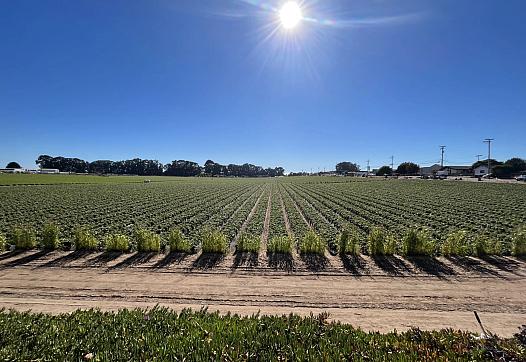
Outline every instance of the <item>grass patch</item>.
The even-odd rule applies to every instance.
[[[171,229],[169,237],[168,244],[170,248],[170,252],[178,252],[191,253],[192,249],[192,245],[188,239],[184,235],[180,229]]]
[[[37,244],[36,234],[32,228],[28,226],[15,226],[12,231],[12,243],[15,245],[16,249],[20,249],[24,250],[31,249],[35,248]]]
[[[160,251],[161,238],[160,235],[154,233],[146,229],[142,228],[135,229],[135,239],[137,246],[137,250],[141,252],[156,252]]]
[[[290,237],[286,236],[275,236],[270,239],[267,243],[267,253],[284,254],[292,254],[293,241]]]
[[[468,256],[472,254],[472,247],[469,233],[464,230],[458,230],[448,234],[448,235],[441,245],[441,251],[442,255],[447,256]]]
[[[0,251],[2,251],[6,250],[7,246],[7,240],[4,234],[0,233]]]
[[[60,229],[58,225],[54,223],[50,222],[45,224],[43,228],[42,235],[41,245],[43,249],[48,249],[52,250],[57,249],[61,246],[60,238],[59,237]]]
[[[340,244],[339,247],[340,254],[345,255],[357,255],[360,253],[361,245],[360,241],[361,237],[358,231],[354,228],[347,226],[341,233],[339,237]]]
[[[393,234],[387,233],[384,229],[377,227],[371,228],[371,230],[367,238],[367,248],[369,255],[373,256],[376,255],[394,255],[397,250],[397,242],[396,238]]]
[[[479,257],[490,255],[502,255],[502,246],[501,242],[490,237],[486,235],[481,234],[481,235],[476,236],[472,243],[472,255]]]
[[[99,245],[97,238],[93,234],[89,228],[85,226],[79,226],[74,230],[74,234],[73,241],[75,248],[75,250],[97,250]]]
[[[435,252],[435,248],[436,244],[431,235],[430,230],[415,227],[407,230],[402,239],[401,251],[402,255],[407,256],[432,256]]]
[[[209,313],[204,310],[196,312],[186,309],[179,313],[165,308],[156,308],[149,310],[120,310],[116,312],[104,312],[96,310],[78,310],[74,312],[57,315],[10,311],[0,311],[0,360],[45,361],[144,361],[148,360],[167,361],[191,360],[210,361],[322,361],[361,360],[384,361],[388,360],[407,361],[469,361],[492,360],[498,356],[499,360],[526,360],[526,351],[522,341],[523,333],[508,339],[493,337],[487,339],[479,339],[469,332],[451,330],[429,331],[414,329],[404,332],[394,332],[383,334],[376,332],[366,332],[346,324],[327,321],[328,314],[306,317],[301,317],[292,314],[287,316],[241,316],[230,314]]]
[[[226,254],[228,251],[228,241],[226,236],[221,231],[217,230],[210,229],[206,229],[203,233],[202,240],[202,253],[217,253]]]
[[[260,247],[260,237],[250,234],[244,234],[246,233],[242,234],[237,242],[236,249],[239,253],[240,252],[259,253]]]
[[[522,228],[516,231],[512,236],[512,245],[511,249],[512,255],[517,256],[526,256],[526,227],[522,227]]]
[[[315,254],[324,255],[325,251],[327,247],[327,243],[317,234],[314,231],[310,230],[304,235],[299,247],[300,253],[305,254]]]
[[[129,247],[130,241],[128,236],[121,234],[112,234],[107,236],[104,240],[105,248],[106,251],[116,251],[125,252],[129,250]]]

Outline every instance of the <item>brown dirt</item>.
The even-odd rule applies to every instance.
[[[126,307],[152,307],[158,304],[176,309],[208,307],[212,311],[252,314],[259,311],[263,314],[282,314],[295,313],[306,316],[311,313],[330,312],[331,318],[370,330],[389,331],[394,329],[404,330],[414,325],[424,329],[451,328],[480,332],[472,312],[477,311],[487,329],[502,336],[511,336],[519,325],[526,323],[526,262],[515,258],[464,259],[426,259],[404,260],[397,257],[374,260],[366,256],[351,260],[331,257],[326,267],[317,271],[299,267],[290,272],[273,269],[262,263],[254,267],[235,267],[225,259],[215,261],[203,260],[203,255],[120,254],[31,251],[0,254],[0,307],[56,313],[95,307],[108,311]]]

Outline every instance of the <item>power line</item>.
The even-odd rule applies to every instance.
[[[477,162],[480,162],[480,157],[484,156],[481,154],[479,154],[474,157],[477,157]]]
[[[491,174],[491,165],[490,161],[491,155],[491,142],[495,139],[489,138],[488,138],[483,141],[484,143],[488,143],[488,174]]]
[[[394,170],[394,156],[391,156],[391,170]]]

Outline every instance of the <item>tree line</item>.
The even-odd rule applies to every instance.
[[[151,176],[160,175],[175,176],[224,176],[247,177],[268,177],[283,176],[285,170],[281,167],[267,168],[247,163],[240,165],[233,164],[223,165],[208,159],[202,167],[196,162],[185,160],[175,160],[170,163],[164,165],[157,160],[145,160],[138,158],[127,160],[118,161],[104,160],[98,160],[90,162],[76,158],[69,158],[60,156],[54,157],[47,155],[40,155],[35,163],[41,168],[59,169],[61,172],[84,173]]]

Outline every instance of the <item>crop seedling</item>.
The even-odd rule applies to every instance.
[[[326,242],[317,234],[314,231],[310,230],[305,234],[300,244],[300,252],[303,254],[316,254],[323,255],[326,249]]]
[[[143,228],[139,228],[135,230],[135,238],[137,245],[137,250],[143,252],[158,252],[160,249],[160,244],[161,240],[160,235],[154,233],[150,231]]]
[[[339,249],[341,254],[345,254],[356,255],[360,253],[361,246],[360,245],[360,235],[356,229],[352,227],[348,226],[341,232],[339,239],[340,241],[340,245]]]
[[[17,249],[32,249],[36,247],[37,243],[36,235],[33,229],[30,227],[15,226],[12,232],[12,241],[16,248]]]
[[[41,245],[43,249],[52,249],[50,250],[58,249],[61,245],[59,237],[59,226],[54,223],[50,222],[45,224],[43,228],[42,235]]]
[[[176,228],[171,230],[169,236],[169,242],[170,252],[176,252],[191,253],[192,249],[192,246],[190,242],[184,235],[181,230]]]
[[[205,229],[202,236],[202,253],[217,253],[226,254],[228,251],[228,242],[227,238],[223,233],[218,230],[209,229]]]
[[[243,233],[240,237],[237,243],[236,247],[236,251],[241,252],[258,253],[260,248],[260,238],[254,235],[246,233]]]
[[[129,240],[128,236],[120,234],[112,234],[105,237],[105,247],[106,251],[116,251],[125,252],[129,250]]]
[[[270,239],[267,244],[267,253],[288,254],[290,255],[292,253],[293,241],[290,237],[286,236],[275,236]]]
[[[74,234],[73,243],[74,241],[75,250],[98,250],[98,239],[94,236],[89,228],[84,226],[80,226],[75,229]]]
[[[522,228],[518,230],[513,234],[512,239],[512,255],[517,256],[525,256],[526,254],[526,227],[522,227]]]

